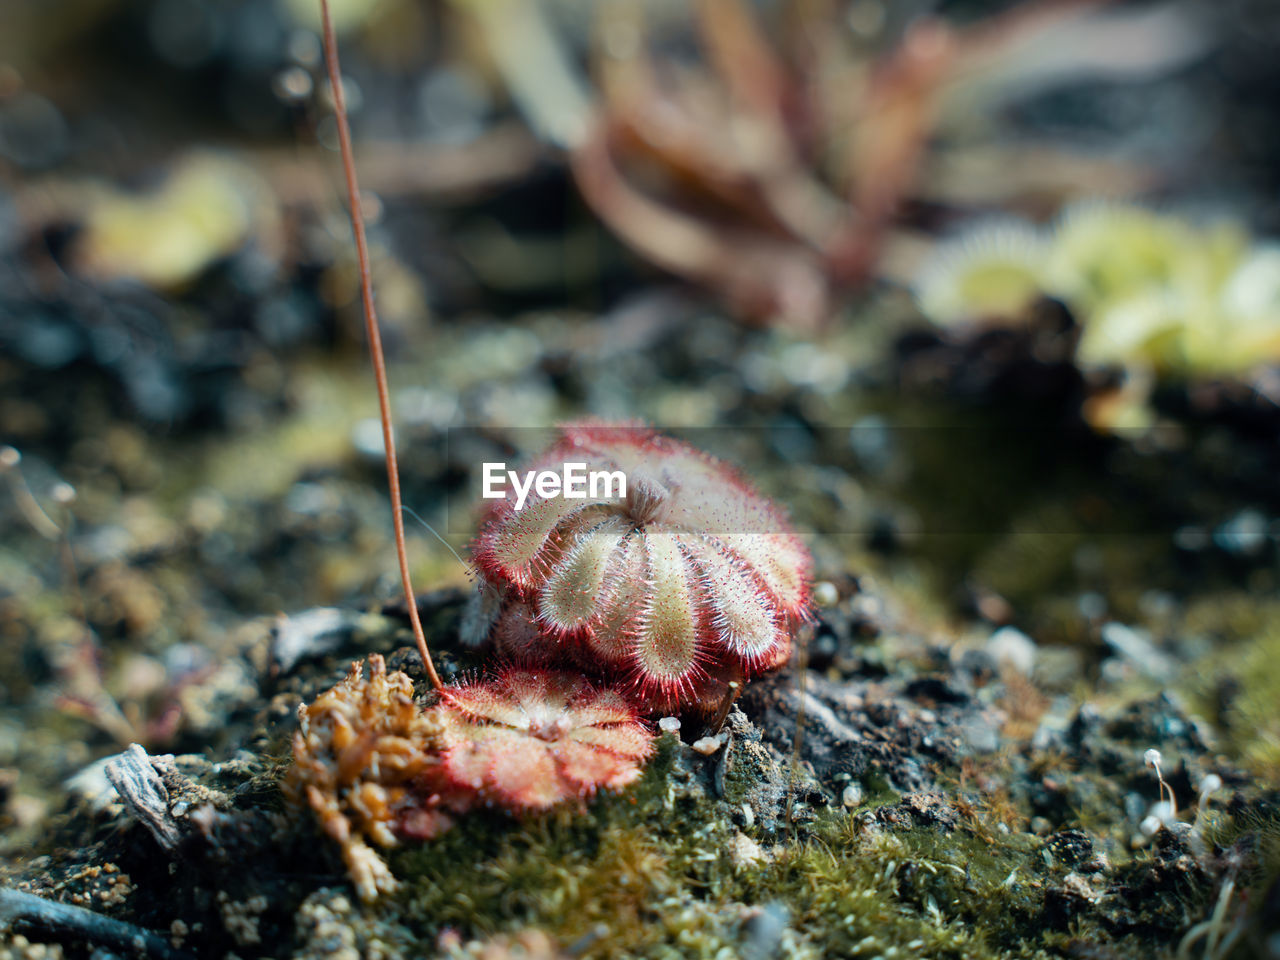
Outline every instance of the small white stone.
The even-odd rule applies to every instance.
[[[1175,665],[1171,659],[1158,649],[1152,641],[1149,631],[1135,628],[1113,621],[1103,625],[1100,631],[1101,640],[1116,655],[1111,659],[1117,659],[1154,679],[1161,680],[1167,679],[1175,673]]]
[[[95,813],[103,812],[114,803],[119,802],[119,795],[106,776],[106,764],[115,757],[111,756],[96,760],[67,779],[64,784],[67,790],[82,797]]]
[[[849,808],[854,808],[860,805],[863,799],[863,790],[860,784],[855,782],[850,784],[844,788],[842,795],[842,801],[843,805]]]
[[[681,722],[678,718],[671,716],[661,718],[658,722],[658,727],[662,733],[669,733],[677,736],[681,728]]]
[[[707,756],[710,756],[717,752],[722,746],[722,739],[718,736],[702,737],[691,745],[693,750]]]
[[[381,420],[374,418],[366,418],[357,422],[351,429],[351,442],[354,447],[362,456],[372,459],[380,459],[384,457],[385,448]]]
[[[1025,634],[1013,627],[1006,626],[995,631],[988,640],[986,646],[987,653],[999,664],[1007,664],[1025,676],[1031,674],[1036,659],[1037,647],[1034,641]]]
[[[827,608],[835,606],[839,600],[839,592],[835,585],[828,581],[820,581],[814,585],[812,594],[814,603],[820,607]]]

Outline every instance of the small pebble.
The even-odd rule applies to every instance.
[[[1154,679],[1161,680],[1172,676],[1176,666],[1152,641],[1149,631],[1131,627],[1119,622],[1112,621],[1104,624],[1101,629],[1101,638],[1104,644],[1112,650],[1120,661],[1136,668],[1142,673]]]
[[[722,739],[718,736],[702,737],[691,745],[693,750],[707,756],[711,756],[719,750],[722,745]]]
[[[1035,664],[1037,650],[1035,642],[1024,633],[1011,626],[1005,626],[995,631],[986,643],[985,652],[998,663],[1007,664],[1025,676],[1029,676]]]
[[[860,805],[863,800],[863,790],[860,784],[855,782],[850,784],[844,788],[842,795],[842,801],[843,805],[849,808],[854,808]]]
[[[381,460],[384,456],[384,446],[381,422],[374,418],[367,418],[360,421],[352,428],[351,435],[352,444],[360,454],[371,459]]]
[[[835,606],[839,600],[839,593],[835,585],[828,581],[820,581],[813,586],[813,600],[816,605],[823,608],[829,608]]]
[[[681,728],[681,722],[678,718],[671,716],[661,718],[658,722],[658,726],[661,732],[677,735]]]
[[[1266,517],[1258,511],[1250,509],[1241,512],[1217,528],[1213,533],[1212,538],[1215,545],[1229,554],[1244,555],[1257,554],[1264,548],[1268,539],[1267,530],[1268,522]]]

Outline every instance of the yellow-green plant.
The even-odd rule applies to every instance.
[[[980,222],[937,248],[918,277],[915,294],[923,313],[940,326],[966,322],[1015,324],[1026,316],[1028,306],[1039,296],[1055,297],[1067,304],[1083,329],[1077,360],[1086,367],[1120,366],[1140,381],[1232,377],[1280,360],[1280,245],[1254,242],[1242,225],[1227,220],[1201,225],[1188,218],[1129,204],[1097,202],[1068,209],[1051,229],[1043,232],[1023,221]]]

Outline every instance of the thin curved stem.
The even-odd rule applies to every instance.
[[[394,442],[385,364],[374,302],[368,251],[336,44],[327,0],[320,0],[326,65],[333,96],[334,111],[349,202],[351,220],[357,251],[366,329],[377,388],[398,561],[413,633],[424,667],[433,686],[439,691],[444,687],[434,667],[421,623],[411,582],[406,548],[398,468]]]

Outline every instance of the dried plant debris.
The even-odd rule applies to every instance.
[[[194,955],[174,948],[166,937],[90,911],[83,908],[52,902],[17,890],[0,889],[0,919],[14,929],[53,937],[56,942],[90,944],[102,950],[116,950],[132,952],[159,960],[183,960]]]
[[[414,702],[412,683],[404,673],[388,674],[381,656],[370,657],[368,680],[364,676],[364,663],[354,662],[345,680],[299,711],[300,728],[294,739],[294,763],[287,789],[314,812],[324,832],[337,843],[360,896],[368,900],[395,888],[395,880],[368,842],[389,848],[397,843],[395,826],[411,815],[415,834],[431,837],[452,825],[446,809],[433,809],[429,795],[420,804],[411,783],[439,759],[433,754],[442,732],[438,719],[424,714]]]
[[[363,663],[354,663],[345,680],[299,710],[300,729],[294,738],[294,763],[286,788],[298,803],[310,807],[325,834],[336,842],[361,899],[370,901],[397,888],[397,881],[369,843],[390,849],[404,838],[431,840],[453,827],[458,816],[478,807],[495,806],[516,813],[540,811],[572,799],[582,799],[600,790],[617,790],[635,781],[651,750],[651,736],[628,702],[614,690],[596,690],[583,677],[541,670],[510,670],[489,681],[464,683],[444,689],[437,705],[424,710],[414,701],[412,680],[402,672],[388,673],[382,656],[371,656],[366,680]]]

